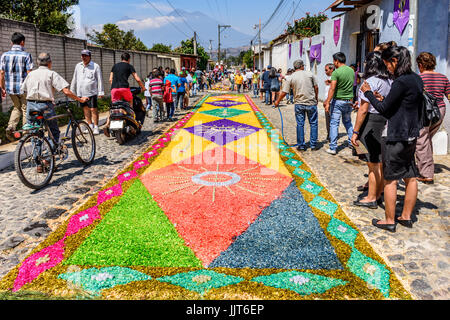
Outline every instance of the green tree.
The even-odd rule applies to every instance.
[[[253,60],[253,52],[252,50],[248,50],[248,51],[244,53],[243,58],[243,63],[245,64],[246,68],[253,68],[254,61]]]
[[[102,31],[100,32],[94,30],[92,34],[88,34],[88,38],[93,42],[98,45],[106,48],[126,50],[147,51],[148,49],[141,40],[134,35],[134,31],[132,30],[126,32],[122,30],[115,24],[105,24]]]
[[[150,51],[158,52],[163,53],[168,53],[172,52],[172,50],[171,45],[165,45],[161,43],[156,43],[156,45],[155,43],[151,49],[150,47]]]
[[[197,66],[202,70],[206,70],[208,62],[210,58],[209,54],[206,51],[201,45],[197,44],[197,48],[198,62]],[[182,41],[181,42],[181,46],[175,49],[174,52],[185,54],[194,54],[194,43],[193,38]]]
[[[73,29],[72,25],[72,13],[68,12],[71,6],[78,5],[79,0],[6,0],[0,0],[0,16],[5,18],[33,23],[38,27],[40,31],[55,34],[61,34],[65,35],[70,33]]]

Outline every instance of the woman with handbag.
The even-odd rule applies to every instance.
[[[361,90],[374,108],[387,119],[387,124],[382,134],[383,173],[384,179],[385,220],[372,219],[372,223],[375,227],[395,233],[397,223],[409,228],[413,226],[411,216],[417,200],[418,187],[417,182],[418,171],[415,161],[416,142],[420,132],[420,112],[423,106],[423,81],[412,69],[411,55],[406,47],[391,47],[382,52],[382,59],[388,70],[395,77],[389,93],[381,102],[377,99],[371,88],[370,84],[366,82],[362,85]],[[399,218],[395,216],[398,182],[401,178],[405,181],[406,187],[402,214]]]
[[[437,99],[437,103],[440,111],[441,116],[440,120],[436,123],[421,129],[416,148],[416,158],[420,176],[417,178],[421,183],[434,184],[434,171],[433,148],[432,140],[434,135],[437,133],[444,119],[446,111],[446,106],[444,100],[444,95],[448,100],[450,97],[450,83],[448,79],[445,75],[435,72],[434,70],[436,66],[436,59],[433,54],[426,52],[421,52],[416,60],[420,71],[420,75],[424,83],[425,90]]]

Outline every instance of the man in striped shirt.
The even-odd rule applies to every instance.
[[[450,83],[448,79],[445,75],[435,72],[436,62],[434,55],[428,52],[421,52],[417,58],[417,62],[424,85],[424,89],[429,93],[437,98],[437,103],[441,113],[441,120],[437,123],[428,127],[423,128],[417,141],[416,150],[416,158],[420,176],[418,180],[424,183],[430,184],[434,183],[434,169],[433,148],[432,141],[433,137],[438,131],[444,119],[446,112],[446,106],[444,101],[444,97],[450,100]]]
[[[153,73],[153,77],[149,83],[149,90],[151,95],[153,110],[153,118],[155,123],[163,120],[163,92],[164,92],[163,88],[164,86],[162,77],[164,77],[159,70],[155,68],[152,73]]]
[[[13,134],[16,129],[22,115],[24,125],[26,121],[26,113],[27,103],[25,95],[21,88],[21,86],[25,79],[28,73],[32,71],[33,68],[32,55],[24,50],[25,42],[25,38],[23,34],[16,32],[11,36],[12,46],[11,50],[3,54],[0,59],[0,86],[2,98],[6,97],[8,93],[14,105],[6,131],[6,136],[10,141],[14,141],[14,136]]]

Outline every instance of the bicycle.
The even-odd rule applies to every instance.
[[[55,108],[64,105],[66,113],[54,116],[46,120],[41,112],[33,111],[29,113],[34,123],[25,125],[23,130],[19,131],[23,136],[17,146],[15,152],[14,158],[15,169],[19,178],[23,184],[32,189],[40,189],[46,186],[50,181],[55,171],[57,165],[55,161],[59,160],[59,165],[68,158],[70,142],[76,157],[84,166],[90,165],[94,161],[96,150],[96,145],[94,136],[89,124],[84,121],[76,120],[70,108],[69,103],[74,101],[65,100],[55,103]],[[54,138],[48,125],[48,121],[55,120],[68,117],[69,121],[64,136],[62,136],[59,143]],[[45,135],[46,130],[48,133],[48,139]]]

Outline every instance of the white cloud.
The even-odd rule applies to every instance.
[[[180,17],[168,16],[158,16],[160,17],[147,18],[139,20],[137,19],[132,19],[122,20],[115,23],[122,29],[127,30],[132,29],[137,31],[138,30],[158,29],[169,24],[170,22],[175,23],[181,22],[184,20]]]

